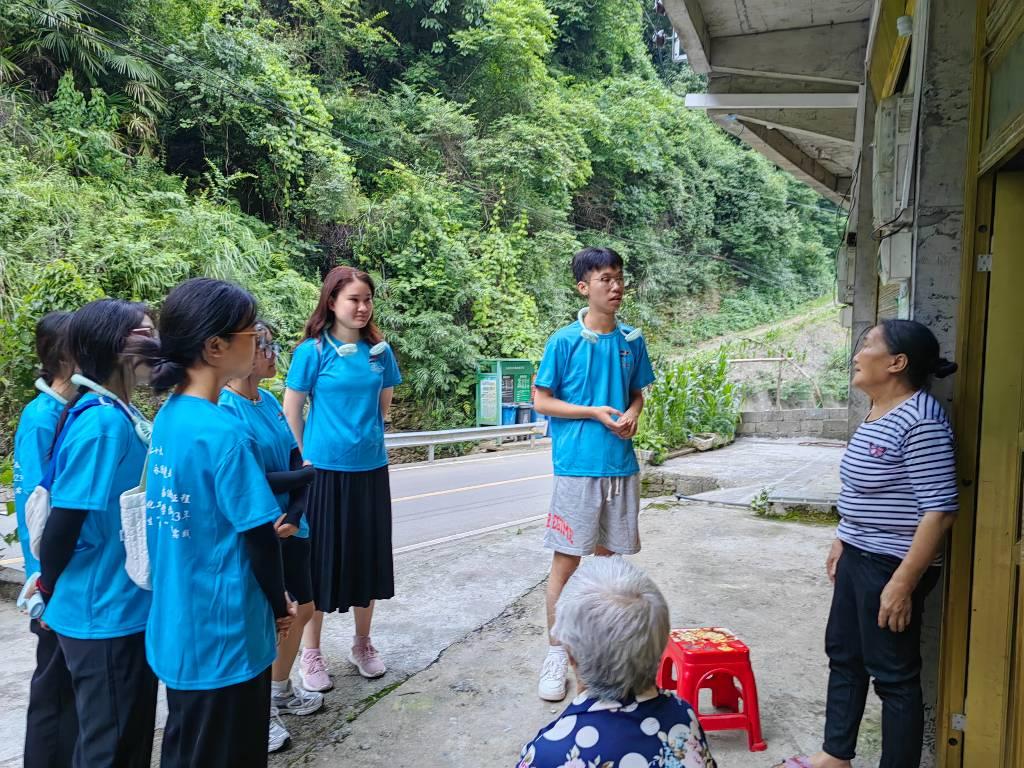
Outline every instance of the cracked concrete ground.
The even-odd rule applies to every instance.
[[[536,676],[545,651],[543,590],[549,559],[541,546],[542,528],[538,525],[522,529],[508,529],[399,556],[396,560],[397,597],[379,605],[373,636],[391,669],[380,681],[364,681],[345,660],[352,633],[351,617],[332,614],[325,623],[323,645],[336,685],[323,712],[304,718],[285,718],[293,737],[290,747],[271,757],[271,766],[377,766],[435,762],[449,767],[513,764],[522,745],[562,709],[536,698]],[[732,629],[750,644],[759,687],[761,719],[768,752],[749,753],[743,732],[711,733],[711,745],[722,768],[766,767],[785,755],[815,750],[821,741],[827,668],[822,639],[831,594],[822,563],[833,532],[831,527],[760,519],[741,508],[702,503],[676,504],[654,499],[640,519],[644,550],[633,559],[658,582],[670,604],[673,626],[722,625]],[[34,647],[25,619],[7,601],[0,603],[0,639],[8,661],[0,672],[0,694],[8,705],[0,714],[0,768],[19,766],[26,700]],[[872,700],[862,731],[860,766],[878,759],[878,707]],[[728,449],[716,453],[718,461],[731,465]]]
[[[821,739],[827,666],[823,650],[823,635],[831,591],[823,570],[823,557],[833,535],[830,527],[758,519],[747,511],[700,504],[684,505],[654,502],[641,518],[644,550],[632,559],[656,578],[670,604],[673,626],[723,625],[732,629],[751,645],[759,689],[761,719],[768,752],[749,753],[744,732],[711,733],[712,748],[722,767],[751,768],[771,765],[777,758],[817,749]],[[545,651],[543,599],[545,585],[539,581],[492,619],[448,647],[436,661],[381,697],[351,723],[332,718],[326,742],[276,758],[279,764],[326,766],[358,765],[370,768],[407,764],[441,764],[454,767],[479,765],[482,759],[494,765],[514,765],[521,746],[563,708],[539,700],[535,694],[536,676]],[[860,766],[878,759],[878,709],[872,702],[862,733]],[[522,539],[539,544],[540,528],[523,532]],[[543,554],[535,546],[529,560],[544,562]],[[493,543],[479,540],[475,548],[490,551]]]

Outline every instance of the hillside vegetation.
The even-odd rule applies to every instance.
[[[831,291],[836,209],[684,106],[683,95],[702,83],[650,40],[669,23],[637,0],[98,0],[6,0],[0,10],[0,419],[8,436],[18,408],[32,393],[31,329],[40,314],[109,294],[158,304],[176,282],[199,273],[237,280],[253,291],[286,344],[295,338],[316,297],[321,273],[338,263],[358,264],[380,280],[378,320],[398,351],[406,382],[397,393],[396,424],[426,428],[470,422],[474,363],[481,356],[538,357],[549,332],[572,318],[578,305],[567,270],[570,255],[584,244],[610,245],[626,256],[630,291],[624,315],[642,326],[655,352],[782,316],[793,307]]]

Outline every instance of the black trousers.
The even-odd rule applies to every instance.
[[[164,733],[161,761],[161,768],[266,768],[268,759],[268,752],[271,670],[269,666],[264,672],[249,681],[213,690],[186,690],[167,689],[168,715]]]
[[[875,691],[882,701],[882,756],[878,768],[917,768],[920,762],[924,729],[920,644],[924,600],[939,578],[940,568],[929,568],[913,593],[911,625],[901,633],[877,627],[881,593],[902,561],[895,557],[875,554],[845,544],[838,564],[831,609],[826,632],[826,649],[830,664],[825,728],[824,751],[839,759],[850,760],[854,757],[860,723],[863,716],[870,679],[874,679]]]
[[[36,667],[31,679],[23,760],[25,768],[66,768],[72,764],[72,758],[78,733],[78,722],[71,677],[56,633],[43,628],[37,620],[31,620],[30,631],[37,636]]]
[[[144,632],[123,637],[97,640],[81,640],[59,635],[59,639],[72,679],[79,725],[79,734],[72,765],[76,768],[96,768],[103,766],[122,768],[149,768],[153,744],[158,683],[146,660]]]

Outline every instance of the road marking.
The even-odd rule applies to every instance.
[[[552,473],[528,476],[524,477],[486,483],[436,491],[423,493],[404,497],[393,498],[392,503],[415,500],[454,493],[493,487],[522,482],[553,477]]]
[[[391,465],[388,470],[392,473],[430,468],[451,467],[465,464],[491,462],[524,457],[530,457],[542,454],[547,454],[551,452],[540,448],[539,450],[535,450],[512,453],[490,457],[476,458],[455,458],[447,460],[438,460],[433,463],[421,462],[405,465]]]
[[[473,530],[407,546],[394,549],[392,554],[397,555],[411,552],[426,548],[460,540],[508,528],[540,521],[547,517],[547,513],[543,514]]]

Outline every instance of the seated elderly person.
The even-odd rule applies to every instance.
[[[566,647],[578,684],[578,695],[556,720],[542,729],[522,750],[518,768],[646,768],[651,765],[678,768],[716,768],[693,706],[672,694],[659,691],[655,684],[656,672],[670,632],[669,612],[664,596],[644,572],[619,556],[585,559],[566,585],[557,604],[553,635]]]

